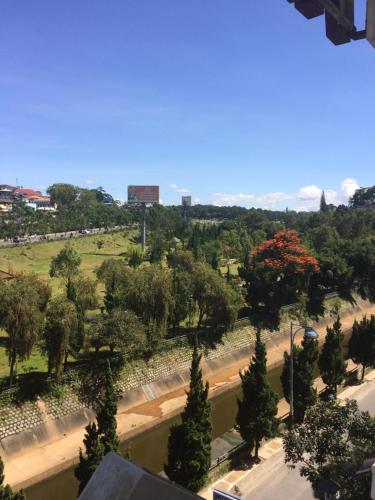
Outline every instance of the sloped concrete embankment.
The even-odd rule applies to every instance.
[[[0,453],[6,459],[10,460],[33,448],[57,441],[75,430],[83,428],[94,416],[90,409],[84,408],[72,391],[67,391],[62,400],[50,397],[18,407],[13,405],[0,408]],[[189,384],[190,373],[191,351],[187,343],[156,357],[147,364],[139,364],[124,371],[118,382],[123,394],[119,404],[119,413],[123,413],[148,402],[157,400]],[[236,370],[247,365],[254,348],[255,332],[250,326],[244,326],[225,336],[222,344],[205,352],[202,362],[203,373],[206,378],[211,378],[232,367]],[[269,369],[282,362],[283,350],[288,349],[289,329],[286,324],[280,331],[262,333],[267,345]],[[353,306],[347,305],[340,311],[344,329],[349,329],[355,318],[375,312],[375,306],[360,300]],[[321,343],[323,341],[326,326],[333,320],[328,316],[313,325],[319,330]],[[221,384],[220,393],[239,383],[239,379],[235,371],[228,382]],[[142,432],[142,425],[135,432]],[[149,423],[154,425],[158,422]]]

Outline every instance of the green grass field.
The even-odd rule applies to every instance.
[[[71,244],[75,250],[79,253],[82,259],[81,269],[83,273],[89,276],[93,276],[96,268],[99,267],[104,260],[110,258],[123,258],[122,254],[128,251],[131,244],[130,239],[134,234],[134,232],[122,232],[98,235],[89,235],[67,242],[66,240],[46,242],[7,248],[0,248],[0,270],[12,273],[23,272],[32,272],[37,274],[44,279],[49,279],[49,270],[52,257],[56,256],[67,243]],[[60,283],[59,279],[52,279],[51,284],[54,290],[59,287]],[[104,242],[102,247],[98,248],[98,241]]]
[[[0,248],[0,270],[12,273],[24,272],[35,273],[44,279],[49,280],[54,294],[64,286],[59,278],[50,279],[49,272],[51,258],[57,255],[68,241],[62,240],[5,248]],[[85,275],[94,277],[95,269],[100,266],[103,261],[109,258],[124,258],[122,254],[128,251],[132,244],[130,238],[136,234],[133,232],[120,232],[98,235],[87,235],[69,242],[82,258],[81,269]],[[29,360],[18,363],[17,370],[18,374],[26,373],[30,371],[40,371],[45,372],[47,368],[46,358],[35,347]],[[6,343],[6,334],[0,330],[0,378],[8,375],[9,371],[8,360],[5,347]],[[97,242],[102,241],[103,245],[99,250]],[[99,284],[98,293],[102,292],[102,288]]]
[[[47,372],[47,361],[46,357],[42,355],[40,351],[35,347],[32,352],[31,356],[27,361],[17,363],[17,374],[27,373],[32,371],[43,372]],[[0,329],[0,379],[9,375],[9,371],[8,358],[6,352],[5,345],[7,338],[4,332]]]

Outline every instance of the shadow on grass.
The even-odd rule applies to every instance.
[[[47,372],[33,371],[17,375],[11,388],[9,386],[9,377],[5,377],[0,380],[0,393],[4,391],[9,397],[9,403],[20,404],[30,401],[34,401],[38,398],[53,393],[57,385],[63,387],[64,383],[71,381],[71,374],[75,372],[75,378],[79,383],[82,400],[86,400],[96,401],[98,394],[98,386],[102,382],[104,370],[106,366],[107,358],[109,360],[115,381],[124,365],[124,361],[121,355],[117,354],[112,354],[108,351],[98,352],[99,353],[92,352],[83,354],[78,358],[67,363],[63,381],[57,384],[54,380],[49,377]]]
[[[196,340],[198,342],[198,346],[202,348],[206,354],[210,350],[216,349],[218,345],[223,345],[223,335],[226,333],[224,328],[215,329],[211,327],[204,326],[198,329],[194,330],[190,328],[182,328],[182,327],[171,329],[166,337],[167,341],[171,341],[186,338],[188,343],[190,347],[193,347]]]
[[[29,372],[17,376],[15,383],[11,388],[12,392],[10,399],[10,402],[17,404],[21,404],[30,401],[35,401],[37,397],[47,393],[49,390],[49,385],[46,372]],[[9,377],[4,377],[0,383],[0,392],[9,389]]]
[[[122,256],[122,254],[116,253],[109,253],[91,252],[82,252],[81,255],[93,256],[110,257],[117,257]]]

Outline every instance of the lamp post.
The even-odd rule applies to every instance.
[[[294,341],[296,336],[299,331],[304,330],[304,338],[307,339],[315,340],[320,336],[313,328],[308,326],[304,326],[291,322],[290,329],[290,426],[292,430],[294,423]],[[295,326],[298,328],[294,331]]]

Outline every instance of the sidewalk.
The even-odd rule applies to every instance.
[[[213,489],[217,489],[226,492],[235,493],[236,486],[240,492],[244,491],[243,487],[243,483],[245,479],[249,480],[248,476],[254,473],[255,470],[261,466],[268,460],[283,450],[282,438],[278,437],[262,443],[259,452],[259,456],[261,460],[259,464],[255,464],[249,469],[235,469],[229,472],[206,488],[198,494],[207,500],[212,500],[213,496]],[[346,399],[350,399],[363,385],[356,385],[344,389],[338,396],[338,400],[344,401]],[[283,397],[278,404],[278,417],[281,418],[286,416],[289,412],[289,405]],[[315,387],[320,393],[325,387],[325,385],[320,377],[315,380]],[[365,382],[369,382],[375,380],[375,369],[365,376]],[[357,365],[349,360],[348,365],[348,371],[355,369]]]

